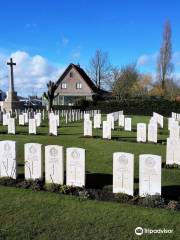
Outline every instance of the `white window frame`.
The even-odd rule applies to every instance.
[[[76,85],[76,89],[82,89],[82,83],[81,82],[77,82]]]
[[[61,83],[61,89],[67,89],[67,84],[68,83],[65,82]]]

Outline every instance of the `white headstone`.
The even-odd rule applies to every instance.
[[[49,145],[45,147],[45,179],[46,183],[52,183],[59,184],[63,184],[64,179],[63,154],[63,148],[62,146],[54,145]]]
[[[144,123],[138,123],[137,126],[137,142],[146,142],[146,124]]]
[[[66,185],[83,187],[84,185],[85,187],[85,149],[79,148],[67,148],[66,151]]]
[[[161,195],[161,156],[148,154],[144,154],[139,156],[139,194],[140,196],[151,195]]]
[[[16,179],[17,175],[17,170],[16,153],[16,142],[14,141],[0,141],[0,173],[0,177],[10,177],[14,179]]]
[[[24,116],[25,115],[21,114],[19,116],[19,125],[25,125],[25,121]]]
[[[113,193],[119,193],[119,192],[128,194],[133,196],[134,174],[134,155],[129,153],[121,152],[117,152],[113,154]]]
[[[148,125],[148,141],[151,142],[157,143],[157,124],[155,123],[151,123],[149,124]]]
[[[55,117],[51,117],[49,120],[49,134],[51,134],[57,136],[57,119]]]
[[[131,118],[125,118],[125,123],[124,130],[127,131],[131,131],[131,121],[132,123]]]
[[[95,114],[94,117],[94,128],[100,128],[101,126],[101,114]]]
[[[92,136],[92,121],[88,120],[84,120],[84,136]]]
[[[89,120],[90,120],[90,114],[88,113],[84,113],[84,121]]]
[[[43,176],[42,157],[42,145],[37,143],[27,143],[24,145],[25,149],[25,179],[41,179]]]
[[[120,114],[119,117],[119,121],[118,122],[119,126],[124,127],[124,123],[125,119],[124,121],[125,117],[125,116]]]
[[[111,114],[107,114],[107,121],[110,122],[111,128],[112,129],[114,129],[114,116]]]
[[[111,139],[111,123],[107,121],[103,121],[103,139]]]
[[[14,118],[10,118],[8,122],[8,134],[15,134],[16,132],[15,123],[15,119]]]
[[[166,164],[170,165],[175,164],[176,164],[180,165],[180,139],[178,138],[167,138],[166,155]]]
[[[180,138],[180,128],[178,124],[174,123],[175,124],[171,124],[169,131],[169,136],[171,139],[176,138]]]
[[[29,126],[28,131],[29,129],[29,134],[36,134],[36,119],[31,119],[30,117],[29,122]]]

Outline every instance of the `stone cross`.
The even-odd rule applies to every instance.
[[[13,66],[17,64],[15,63],[14,63],[12,58],[10,58],[10,62],[7,62],[7,65],[11,66],[10,67],[11,74],[9,88],[9,92],[14,92],[14,79],[13,70]]]

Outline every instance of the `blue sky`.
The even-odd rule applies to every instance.
[[[27,89],[20,89],[22,93],[31,88],[31,81],[40,93],[49,78],[56,78],[65,67],[71,62],[80,63],[82,67],[86,68],[91,57],[97,48],[101,49],[108,52],[112,64],[119,67],[128,63],[137,61],[139,70],[143,72],[149,72],[154,73],[156,69],[156,59],[162,40],[163,27],[166,19],[170,20],[172,28],[173,60],[175,64],[175,71],[179,76],[180,70],[180,28],[179,24],[180,4],[180,0],[141,0],[137,1],[129,0],[95,0],[88,1],[82,0],[70,1],[61,0],[27,1],[19,0],[13,1],[11,0],[1,1],[0,28],[1,35],[0,40],[0,78],[5,80],[0,83],[2,87],[7,88],[6,80],[3,78],[8,70],[5,66],[5,61],[10,55],[14,57],[17,63],[15,75],[18,79],[16,83],[18,88],[23,87],[26,81],[30,81],[27,85]],[[40,64],[40,73],[38,68],[35,64]]]

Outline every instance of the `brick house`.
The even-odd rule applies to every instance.
[[[92,100],[94,95],[99,94],[99,90],[92,81],[82,68],[81,69],[80,65],[76,65],[71,63],[62,74],[58,80],[57,81],[58,89],[57,87],[56,94],[58,93],[58,95],[54,100],[54,105],[72,105],[76,102],[74,101],[81,99]]]

